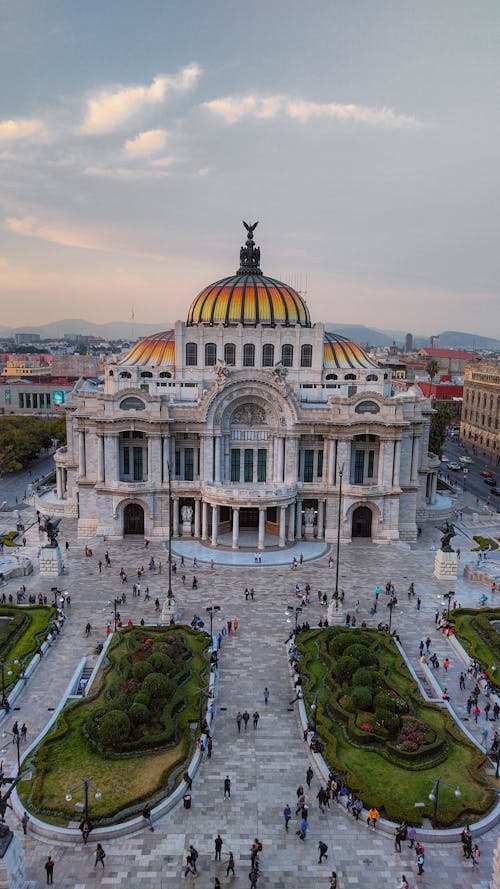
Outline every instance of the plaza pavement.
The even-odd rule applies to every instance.
[[[283,828],[282,808],[287,801],[294,808],[296,786],[304,781],[310,760],[300,732],[296,713],[288,708],[292,696],[284,643],[293,624],[285,606],[296,602],[294,584],[312,584],[313,602],[303,614],[313,626],[326,611],[317,604],[317,588],[332,593],[335,572],[328,569],[328,554],[292,572],[289,566],[200,566],[195,570],[200,582],[198,591],[191,591],[192,569],[186,568],[187,586],[182,585],[179,569],[172,582],[182,620],[188,621],[211,603],[222,606],[214,621],[214,631],[228,619],[239,618],[238,632],[223,643],[212,759],[204,762],[193,783],[193,806],[188,812],[181,807],[156,822],[154,834],[147,830],[106,843],[106,868],[94,869],[93,842],[87,846],[44,841],[30,833],[24,838],[20,826],[9,819],[25,847],[32,889],[45,885],[44,860],[50,851],[56,863],[54,885],[66,889],[85,889],[97,885],[134,889],[171,889],[195,883],[201,889],[212,889],[217,874],[223,887],[249,886],[249,848],[255,835],[262,840],[260,889],[328,889],[331,869],[337,870],[339,889],[392,889],[404,871],[412,888],[480,889],[488,884],[498,827],[479,839],[482,857],[477,871],[462,860],[460,845],[428,845],[424,876],[416,876],[415,855],[404,846],[401,855],[394,851],[392,839],[358,824],[337,805],[321,816],[315,803],[319,782],[317,775],[311,784],[309,830],[305,844],[296,837],[294,819],[287,834]],[[154,622],[154,599],[158,594],[163,601],[167,585],[165,545],[152,542],[146,551],[139,541],[93,545],[94,557],[85,559],[83,542],[76,543],[74,520],[64,520],[59,541],[69,540],[68,576],[59,578],[59,588],[70,591],[72,602],[64,631],[45,658],[17,703],[19,707],[0,728],[10,729],[14,718],[27,723],[31,740],[45,725],[83,654],[91,655],[97,641],[104,638],[114,596],[123,592],[118,572],[122,564],[128,572],[127,603],[121,610],[122,618]],[[418,665],[418,642],[429,633],[441,658],[445,641],[435,632],[434,619],[438,591],[445,592],[449,585],[435,582],[431,574],[439,532],[430,528],[413,549],[403,545],[377,547],[368,542],[357,542],[341,549],[340,585],[346,590],[346,611],[359,598],[358,622],[369,617],[374,587],[392,579],[400,600],[392,620],[413,663]],[[131,588],[137,566],[147,564],[151,555],[163,562],[163,573],[144,578],[142,600],[133,599]],[[224,841],[223,852],[234,851],[237,877],[225,879],[225,865],[213,863],[213,839],[219,831]],[[182,877],[183,857],[191,841],[200,852],[197,880]],[[457,658],[450,652],[451,667],[445,680],[455,705],[464,712],[464,696],[459,697]],[[258,729],[237,732],[235,717],[238,708],[261,712]],[[481,587],[458,580],[455,589],[462,604],[477,604]],[[54,580],[34,574],[26,583],[27,589],[49,593]],[[28,531],[26,552],[36,560],[39,537],[36,524]],[[421,612],[407,598],[406,591],[411,580],[422,599]],[[329,844],[329,862],[317,865],[319,839]],[[99,573],[98,561],[108,547],[113,566]],[[223,779],[227,773],[233,782],[231,800],[223,800]],[[5,752],[6,770],[14,768],[14,746],[8,743]],[[256,601],[244,601],[244,586],[255,586]],[[93,635],[87,640],[83,630],[88,619],[93,625]],[[264,685],[270,689],[270,705],[263,704]],[[142,601],[146,585],[150,585],[151,602]],[[465,538],[457,541],[465,555]],[[17,587],[10,581],[7,591]]]

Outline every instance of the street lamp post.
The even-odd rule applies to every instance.
[[[344,468],[344,462],[338,466],[339,482],[339,495],[338,510],[337,533],[336,556],[335,592],[334,593],[336,599],[338,599],[339,562],[340,544],[341,515],[342,491],[342,484]]]
[[[287,607],[289,611],[294,612],[295,612],[295,632],[297,632],[298,620],[298,614],[302,612],[302,610],[303,610],[301,606],[293,606],[288,605]]]
[[[95,790],[95,799],[99,801],[102,797],[102,793],[92,784],[92,778],[88,779],[84,779],[77,785],[69,790],[66,794],[65,798],[68,803],[72,800],[74,791],[84,788],[84,820],[89,821],[89,789]]]
[[[450,592],[444,594],[443,598],[447,601],[447,619],[449,619],[450,611],[450,603],[452,599],[453,599],[455,595],[455,591],[448,591]]]
[[[217,605],[207,606],[206,610],[209,615],[210,619],[210,635],[213,644],[213,616],[214,612],[220,611],[221,607]]]
[[[171,479],[171,466],[169,461],[167,461],[168,485],[168,505],[169,503],[168,512],[168,588],[167,595],[170,602],[173,595],[172,588],[172,519],[173,515],[172,504]]]
[[[433,827],[436,828],[437,819],[438,803],[440,787],[444,786],[454,790],[454,795],[458,798],[462,795],[459,786],[449,784],[445,782],[439,777],[435,780],[434,786],[429,796],[429,800],[434,803],[433,812]]]

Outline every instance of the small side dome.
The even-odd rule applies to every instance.
[[[323,365],[325,369],[370,369],[379,366],[371,360],[361,347],[344,337],[336,334],[326,332],[324,339],[324,356]]]
[[[142,366],[151,365],[158,366],[162,365],[173,366],[175,362],[175,347],[174,330],[167,330],[147,337],[135,344],[124,357],[117,363],[121,365],[135,365]]]

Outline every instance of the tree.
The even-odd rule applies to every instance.
[[[429,377],[430,382],[432,385],[433,380],[438,374],[440,370],[439,364],[436,359],[430,359],[426,366],[425,370]]]
[[[10,416],[0,418],[0,475],[9,472],[18,471],[27,466],[37,457],[42,448],[51,448],[52,438],[57,438],[60,445],[66,442],[66,433],[64,417],[49,420],[41,417],[16,417]]]
[[[446,430],[451,420],[451,413],[449,405],[443,402],[435,404],[435,411],[431,418],[429,437],[429,452],[439,455],[446,437]]]

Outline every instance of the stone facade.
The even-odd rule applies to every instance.
[[[485,363],[468,365],[465,369],[463,403],[460,434],[461,438],[496,457],[500,454],[500,360]]]
[[[341,481],[342,493],[340,535],[345,542],[359,535],[381,542],[416,539],[418,522],[436,494],[437,464],[427,450],[431,407],[418,388],[392,394],[390,372],[377,366],[358,346],[325,330],[324,324],[311,324],[306,304],[292,288],[244,268],[236,276],[206,288],[193,303],[186,323],[177,322],[174,329],[139,342],[121,361],[106,366],[103,386],[80,383],[67,403],[67,446],[56,454],[57,490],[68,514],[78,514],[80,536],[102,535],[119,539],[126,533],[142,533],[148,538],[167,538],[171,524],[173,537],[190,534],[215,547],[223,540],[238,549],[243,529],[247,543],[254,535],[256,548],[262,549],[270,538],[280,547],[305,536],[336,540]],[[223,297],[224,318],[218,314],[217,293]]]

